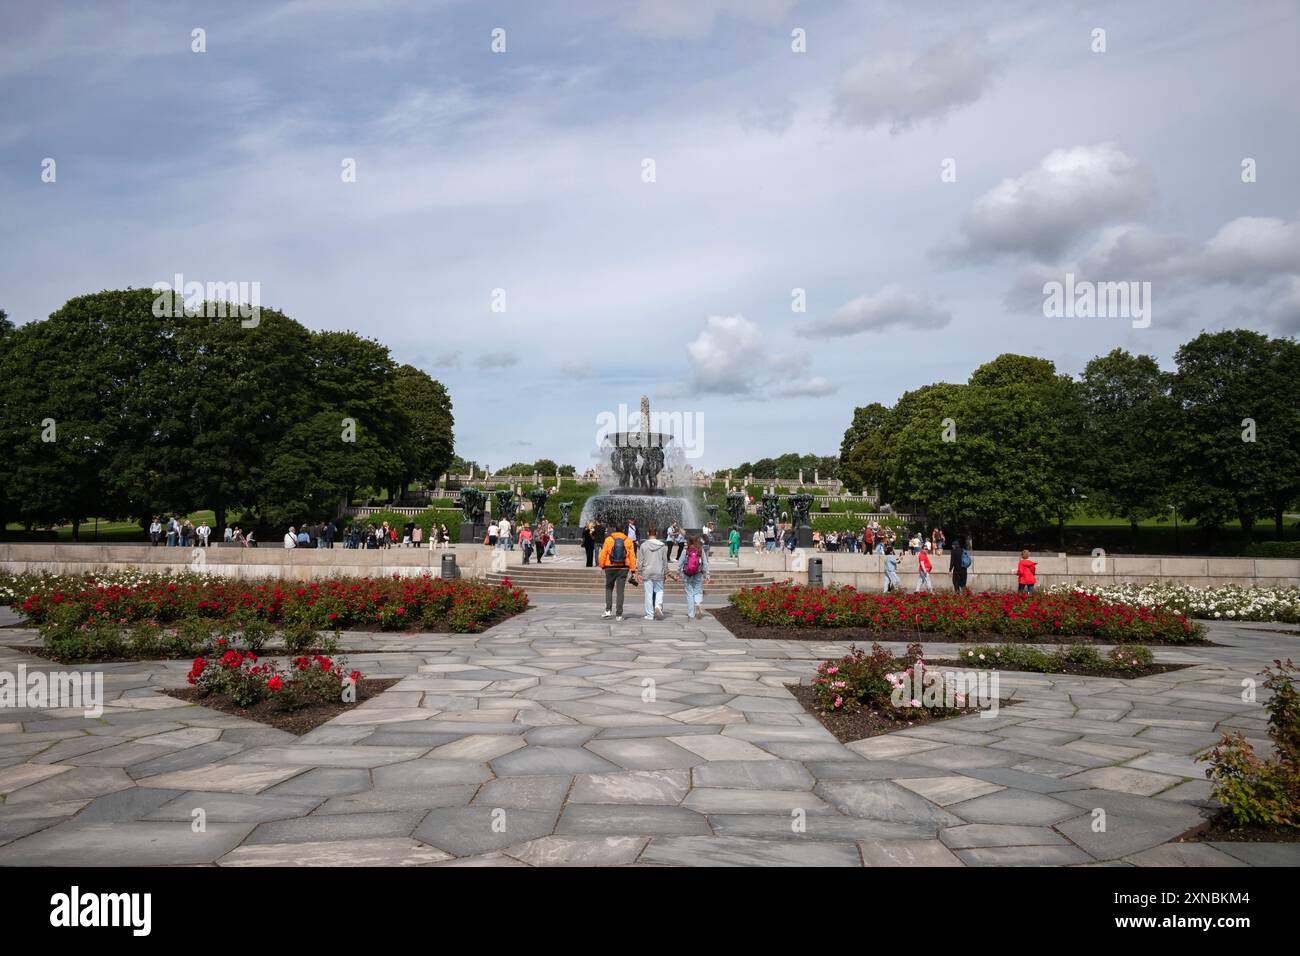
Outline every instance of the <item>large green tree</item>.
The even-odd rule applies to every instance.
[[[396,368],[394,380],[396,400],[404,415],[406,424],[401,434],[398,449],[401,490],[404,494],[410,483],[417,480],[432,484],[450,467],[453,458],[454,424],[450,398],[444,386],[410,364]]]
[[[1083,439],[1088,452],[1082,463],[1081,482],[1087,490],[1089,512],[1128,519],[1136,546],[1139,521],[1168,510],[1176,463],[1171,456],[1171,439],[1178,425],[1170,390],[1172,376],[1162,371],[1154,358],[1117,349],[1090,361],[1084,369],[1079,384],[1083,416]]]
[[[882,501],[889,500],[890,490],[887,485],[885,472],[886,456],[884,437],[890,410],[879,402],[855,408],[852,421],[842,440],[839,459],[839,475],[846,488],[855,491],[864,488],[877,488]]]
[[[1300,496],[1300,348],[1293,339],[1272,339],[1253,331],[1239,329],[1201,335],[1181,347],[1176,354],[1177,369],[1172,388],[1182,423],[1174,438],[1183,473],[1179,488],[1183,512],[1214,528],[1235,517],[1249,540],[1259,513],[1272,513],[1279,538],[1282,534],[1285,510]]]

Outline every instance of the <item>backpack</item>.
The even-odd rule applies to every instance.
[[[626,541],[624,537],[620,536],[614,538],[614,542],[611,550],[610,559],[611,564],[620,566],[625,565],[627,560]]]
[[[963,569],[969,569],[973,563],[969,551],[963,550],[960,562]]]
[[[693,548],[688,552],[684,568],[684,573],[689,576],[699,575],[701,568],[701,556],[698,548]]]

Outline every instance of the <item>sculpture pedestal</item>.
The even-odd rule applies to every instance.
[[[483,524],[471,524],[466,522],[462,522],[459,529],[459,542],[463,544],[477,543],[482,541],[487,532],[487,525]]]
[[[796,527],[796,543],[799,548],[813,548],[813,531],[811,527],[807,526]]]

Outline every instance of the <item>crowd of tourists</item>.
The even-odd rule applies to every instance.
[[[553,557],[555,553],[556,538],[554,525],[544,517],[533,523],[521,522],[513,525],[508,518],[503,517],[494,521],[488,525],[483,542],[486,546],[503,550],[515,550],[516,544],[522,552],[523,564],[529,564],[535,556],[537,564],[541,564],[543,557]]]
[[[644,620],[663,620],[664,583],[670,578],[682,582],[686,598],[688,619],[694,620],[703,601],[705,584],[709,582],[709,545],[705,535],[686,534],[676,523],[661,532],[653,527],[643,531],[630,519],[626,524],[620,522],[609,532],[592,521],[584,529],[583,543],[590,561],[596,541],[601,541],[596,563],[602,569],[605,580],[605,608],[601,617],[622,621],[624,617],[625,590],[628,585],[644,587]],[[712,526],[706,523],[704,532],[712,533]],[[674,545],[677,549],[676,559],[672,557]]]

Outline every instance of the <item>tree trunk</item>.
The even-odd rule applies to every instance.
[[[1134,554],[1139,553],[1139,525],[1136,518],[1130,516],[1131,538],[1131,544]]]
[[[1284,514],[1285,510],[1284,506],[1279,504],[1274,510],[1274,517],[1276,537],[1279,541],[1284,540]]]
[[[217,502],[214,506],[214,526],[213,530],[218,541],[223,540],[224,530],[226,523],[226,515],[227,511],[225,502]]]
[[[75,542],[79,541],[79,531],[81,522],[81,518],[74,518],[72,522],[72,535],[71,540]]]

